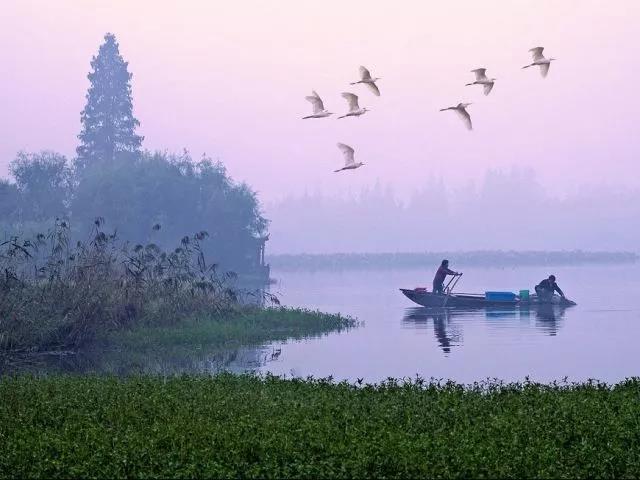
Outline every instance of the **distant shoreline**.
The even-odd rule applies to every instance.
[[[323,254],[282,254],[270,255],[267,260],[273,269],[288,271],[295,270],[333,270],[356,269],[395,269],[432,267],[445,258],[454,261],[456,265],[470,267],[476,266],[483,267],[527,266],[608,264],[621,264],[636,263],[640,257],[637,253],[629,252],[583,251],[579,250],[567,251],[488,251],[447,252],[411,252],[389,253],[345,253]]]

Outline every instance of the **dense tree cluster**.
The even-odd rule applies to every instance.
[[[11,181],[0,181],[0,223],[5,231],[25,229],[25,225],[41,224],[44,229],[58,217],[69,219],[75,235],[81,235],[88,230],[96,217],[103,217],[122,239],[132,242],[152,241],[164,246],[174,245],[186,234],[202,231],[208,232],[209,238],[205,245],[211,258],[223,267],[240,271],[250,271],[256,266],[259,239],[266,233],[267,221],[262,216],[256,194],[245,184],[237,184],[230,179],[223,165],[205,156],[195,162],[186,151],[179,155],[143,151],[141,147],[143,138],[135,132],[139,122],[133,115],[130,74],[113,35],[107,34],[97,56],[92,59],[87,104],[81,114],[82,129],[76,158],[71,161],[56,152],[19,153],[10,165]]]

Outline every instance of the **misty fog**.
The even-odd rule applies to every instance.
[[[640,212],[640,190],[601,186],[575,188],[576,193],[560,197],[549,193],[537,179],[534,169],[514,167],[509,170],[488,170],[484,177],[464,188],[449,187],[444,179],[431,178],[422,189],[408,195],[378,181],[372,188],[340,196],[310,192],[301,196],[289,196],[266,205],[266,216],[271,220],[269,253],[291,253],[382,252],[466,250],[621,250],[636,251],[640,240],[640,229],[637,222]]]

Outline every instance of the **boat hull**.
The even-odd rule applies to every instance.
[[[555,305],[568,307],[576,304],[570,300],[555,295],[547,300],[543,301],[535,295],[531,295],[528,301],[517,299],[510,301],[495,301],[487,300],[484,295],[478,294],[436,294],[422,290],[408,289],[399,289],[405,296],[415,303],[424,307],[443,308],[441,307],[461,308],[508,307],[523,307],[539,305]]]

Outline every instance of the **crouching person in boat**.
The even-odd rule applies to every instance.
[[[446,260],[442,260],[441,264],[437,271],[433,280],[433,293],[444,294],[444,283],[447,275],[452,275],[454,276],[461,275],[460,273],[453,271],[448,268],[449,264],[449,261],[445,259]]]
[[[556,282],[556,278],[554,275],[550,275],[547,279],[542,280],[539,284],[535,286],[536,293],[541,300],[547,301],[552,299],[554,292],[557,292],[562,298],[566,298],[563,292]]]

